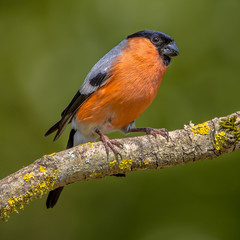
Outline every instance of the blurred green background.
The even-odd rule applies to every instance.
[[[174,59],[165,75],[158,95],[151,107],[137,120],[137,126],[163,127],[172,130],[181,128],[191,120],[196,124],[217,116],[223,116],[239,110],[240,69],[239,65],[240,51],[240,0],[207,0],[197,1],[183,0],[113,1],[109,0],[81,1],[72,0],[64,1],[26,1],[0,0],[0,106],[1,110],[0,127],[1,178],[29,164],[43,155],[64,149],[68,138],[69,128],[56,143],[52,143],[52,137],[44,138],[43,134],[59,117],[61,112],[70,101],[91,68],[103,55],[129,34],[145,29],[157,30],[167,33],[175,39],[180,51],[180,56]],[[132,239],[149,240],[153,239],[186,240],[201,240],[240,239],[240,186],[239,175],[240,167],[238,151],[211,161],[201,162],[159,170],[133,172],[125,178],[108,177],[104,179],[72,184],[65,188],[60,200],[54,209],[48,210],[45,207],[46,196],[33,202],[18,214],[13,214],[8,223],[0,223],[0,235],[2,240],[13,239]],[[123,137],[119,132],[110,137]]]

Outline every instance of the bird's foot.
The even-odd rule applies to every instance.
[[[156,138],[158,134],[162,136],[168,141],[169,141],[169,137],[168,130],[164,128],[156,129],[148,127],[144,128],[135,128],[129,129],[128,133],[129,132],[144,132],[148,135],[152,135]]]
[[[114,145],[120,148],[123,148],[123,144],[122,144],[119,142],[115,140],[111,140],[106,136],[101,133],[97,128],[95,131],[100,137],[101,142],[102,141],[104,146],[106,150],[107,156],[107,160],[109,157],[109,147],[112,150],[118,162],[118,155],[122,161],[122,156],[119,152],[114,146]]]
[[[169,135],[168,130],[164,128],[156,129],[148,127],[146,129],[146,134],[149,135],[153,135],[156,139],[157,135],[158,134],[162,136],[168,141],[169,141]]]

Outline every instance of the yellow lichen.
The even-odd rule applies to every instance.
[[[215,140],[216,150],[220,150],[223,149],[223,145],[224,143],[227,139],[226,133],[223,131],[218,132],[220,133],[215,134]]]
[[[32,171],[30,174],[26,174],[24,175],[23,180],[25,180],[27,182],[31,180],[31,178],[34,179],[34,176]]]
[[[0,213],[0,220],[7,221],[9,217],[10,213],[17,212],[17,209],[23,210],[25,205],[32,201],[33,200],[40,197],[44,194],[52,190],[57,178],[56,177],[57,170],[54,170],[52,175],[45,176],[44,179],[37,184],[32,186],[31,185],[28,191],[27,191],[23,194],[17,197],[13,197],[8,199],[7,203],[3,210]],[[30,179],[34,177],[32,172],[29,174],[25,174],[23,178],[24,178],[24,180],[28,182]]]
[[[206,135],[210,130],[210,127],[208,125],[208,121],[203,123],[202,123],[192,127],[191,127],[190,131],[191,130],[194,136],[196,136],[198,134],[202,135]]]
[[[89,177],[94,178],[98,177],[102,175],[102,172],[94,172],[90,174]]]
[[[129,171],[131,170],[132,160],[124,159],[122,159],[120,164],[119,162],[118,164],[117,160],[115,160],[109,163],[109,167],[111,170],[114,166],[118,166],[119,169],[123,171]]]
[[[93,144],[90,142],[86,142],[88,143],[79,144],[82,145],[90,145],[88,146],[93,147]]]
[[[45,171],[46,167],[40,166],[39,169],[39,171],[44,173],[45,174],[46,173],[46,169]]]
[[[111,169],[117,164],[117,160],[115,160],[109,163],[110,170]]]
[[[9,197],[8,202],[9,206],[13,206],[14,204],[14,200],[10,198]]]
[[[51,156],[49,157],[56,155],[56,152],[53,152],[53,153],[46,155],[43,156],[46,157]]]
[[[130,171],[131,170],[132,160],[123,159],[119,165],[119,169],[125,171]]]
[[[149,165],[149,161],[148,160],[144,160],[144,164],[145,166]]]

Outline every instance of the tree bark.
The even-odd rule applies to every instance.
[[[201,124],[195,125],[191,123],[184,126],[184,129],[169,132],[169,141],[159,135],[156,137],[149,135],[119,139],[117,140],[123,144],[123,148],[119,150],[124,159],[117,161],[111,150],[107,160],[105,148],[101,142],[83,144],[67,150],[44,156],[16,172],[0,180],[0,219],[6,221],[11,213],[15,212],[19,209],[23,209],[24,205],[56,188],[70,184],[77,181],[97,178],[101,178],[115,174],[128,173],[136,170],[151,169],[155,169],[184,164],[191,162],[202,160],[212,159],[224,154],[234,151],[240,148],[240,111],[222,118],[215,118]]]

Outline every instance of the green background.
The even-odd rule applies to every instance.
[[[172,130],[181,128],[191,120],[196,124],[218,116],[223,116],[239,110],[240,69],[239,65],[240,51],[240,0],[204,0],[198,1],[182,0],[114,1],[110,0],[88,1],[22,1],[0,0],[0,7],[0,133],[0,179],[32,162],[43,155],[64,149],[68,138],[69,127],[56,143],[52,143],[52,137],[44,138],[43,134],[59,117],[61,112],[77,91],[91,67],[107,52],[129,34],[145,29],[157,30],[167,33],[175,39],[180,51],[180,57],[174,58],[165,75],[157,97],[151,106],[137,121],[137,126],[163,127]],[[65,188],[59,202],[54,209],[48,210],[45,207],[46,194],[42,199],[34,201],[19,214],[13,214],[8,223],[0,223],[0,239],[7,239],[136,239],[199,240],[240,239],[240,186],[239,175],[240,167],[238,151],[211,161],[200,162],[159,170],[133,172],[125,178],[108,177],[103,179],[75,183]],[[122,137],[121,133],[109,135],[113,137]]]

